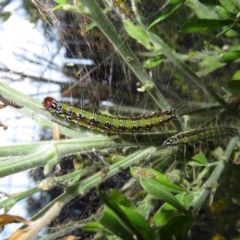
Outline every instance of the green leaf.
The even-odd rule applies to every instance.
[[[100,232],[104,230],[104,229],[103,225],[98,222],[90,222],[81,227],[82,230],[88,232]]]
[[[185,192],[185,190],[181,187],[177,185],[174,183],[164,175],[157,171],[151,168],[144,168],[136,167],[132,167],[130,170],[131,173],[134,178],[139,179],[153,179],[157,181],[161,187],[163,187],[169,191],[180,193],[178,192]]]
[[[177,2],[175,6],[172,6],[174,7],[162,15],[152,22],[148,28],[149,31],[154,25],[155,25],[168,17],[172,14],[185,3],[182,1],[178,2]]]
[[[208,48],[211,43],[218,38],[227,32],[231,29],[234,28],[235,24],[234,22],[231,24],[230,24],[227,26],[219,33],[211,39],[210,40],[206,45],[206,48]]]
[[[231,63],[236,60],[240,58],[240,52],[239,50],[237,51],[233,51],[225,53],[222,55],[222,62],[229,63]]]
[[[234,15],[228,12],[224,7],[220,6],[216,6],[215,9],[221,19],[226,19],[235,17],[234,16]]]
[[[239,3],[236,2],[238,1],[230,0],[219,0],[219,1],[224,8],[229,12],[235,14],[237,14],[238,13],[240,9],[239,7]]]
[[[187,216],[176,216],[172,218],[171,218],[167,224],[160,229],[159,233],[161,237],[161,239],[168,240],[173,239],[173,235],[174,237],[174,239],[181,240],[186,240],[190,228],[195,219],[193,217]]]
[[[189,213],[179,202],[171,193],[160,185],[156,180],[148,179],[141,179],[140,182],[144,189],[146,189],[150,194],[159,199],[161,199],[166,202],[170,204],[183,213],[188,215]]]
[[[52,9],[52,12],[58,11],[63,9],[65,5],[66,4],[60,4],[56,6]]]
[[[10,13],[12,12],[2,12],[4,13],[0,13],[0,18],[2,18],[3,22],[7,21],[12,14]]]
[[[127,208],[123,206],[121,206],[121,208],[126,215],[134,226],[138,229],[141,234],[141,237],[144,237],[142,238],[147,240],[152,239],[156,239],[156,237],[155,233],[152,228],[151,228],[149,224],[143,217],[143,216],[131,209]]]
[[[155,225],[159,227],[165,225],[171,218],[177,214],[177,209],[175,208],[171,205],[167,203],[164,203],[160,209],[156,212],[153,218],[154,220]],[[184,206],[188,208],[191,204],[194,198],[194,195],[189,195],[191,194],[186,195],[183,193],[182,193],[175,196],[177,200],[183,204]]]
[[[134,204],[129,200],[121,193],[113,189],[110,192],[111,196],[110,194],[110,199],[116,203],[122,206],[128,207],[129,208],[134,209],[136,208]]]
[[[61,5],[65,4],[68,4],[67,0],[55,0],[53,1],[59,4],[63,4]]]
[[[144,31],[140,25],[135,25],[129,20],[124,20],[123,23],[124,23],[124,27],[126,31],[130,37],[136,40],[141,44],[147,49],[149,50],[153,48],[152,47],[149,41],[148,35],[147,34],[145,30]]]
[[[131,221],[127,215],[126,212],[123,211],[119,205],[118,205],[104,193],[100,190],[100,185],[97,190],[100,198],[106,205],[104,208],[104,214],[102,218],[101,218],[99,222],[113,233],[123,239],[125,239],[134,240],[133,236],[134,236],[138,239],[143,239],[141,236],[142,234],[140,230]]]
[[[121,238],[121,239],[125,239],[134,240],[133,235],[127,228],[126,225],[128,223],[124,224],[121,220],[120,221],[117,214],[109,208],[106,205],[104,208],[104,213],[102,217],[99,221],[100,223],[115,235]]]
[[[240,70],[239,70],[235,72],[232,78],[234,80],[240,80]]]
[[[221,60],[221,56],[217,55],[212,55],[214,56],[208,55],[210,56],[206,56],[199,64],[200,69],[204,69],[205,70],[209,68],[212,69],[214,69],[214,66],[216,70],[216,67],[219,67],[219,63],[222,64],[224,64],[220,62]]]
[[[164,203],[161,207],[155,214],[153,218],[155,225],[158,227],[164,226],[171,218],[177,214],[177,209],[175,208],[171,205],[167,203]]]
[[[197,19],[199,20],[195,20],[184,23],[181,27],[180,31],[188,33],[194,33],[212,31],[223,27],[234,23],[234,21],[230,19],[221,19],[223,20],[215,19]]]
[[[152,58],[148,58],[145,62],[144,60],[143,66],[146,68],[152,68],[159,65],[162,61],[163,63],[164,57],[162,55],[158,55],[158,56]]]
[[[199,163],[203,164],[207,164],[208,162],[204,154],[202,153],[204,152],[201,152],[197,154],[192,157],[193,160]]]

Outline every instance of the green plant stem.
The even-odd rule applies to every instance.
[[[40,191],[41,190],[37,187],[33,187],[33,188],[27,190],[19,193],[13,196],[12,196],[5,200],[1,202],[0,203],[0,208],[4,208],[4,211],[7,212],[19,201],[30,196],[31,196],[36,193]]]
[[[88,8],[91,14],[90,17],[93,21],[99,28],[109,40],[122,57],[126,63],[141,82],[145,86],[147,85],[151,86],[146,89],[150,95],[155,101],[156,103],[162,110],[171,108],[170,104],[167,101],[162,94],[158,89],[137,58],[129,47],[126,43],[124,39],[121,38],[112,24],[107,18],[100,8],[95,0],[81,0],[80,5],[83,5]],[[181,121],[179,117],[177,122],[175,123],[176,129],[181,130],[182,128]],[[78,4],[79,0],[76,1],[76,7]]]
[[[86,128],[71,123],[59,118],[54,117],[52,114],[44,109],[40,102],[8,86],[3,83],[0,82],[0,94],[1,94],[7,99],[9,99],[24,107],[22,109],[16,110],[37,122],[42,126],[52,128],[52,124],[54,124],[49,120],[51,119],[55,122],[60,124],[59,128],[60,132],[66,136],[73,138],[74,138],[86,136],[86,131],[81,131],[84,129],[86,130]],[[45,116],[47,118],[45,118],[41,116]],[[35,115],[37,114],[42,114],[40,115]],[[29,111],[29,109],[31,110],[33,111]],[[90,134],[89,132],[88,135]]]
[[[83,138],[91,136],[107,136],[105,135],[111,136],[117,133],[104,133],[97,130],[91,129],[69,122],[62,118],[55,116],[48,111],[44,109],[41,103],[30,97],[4,84],[0,82],[0,92],[5,98],[10,99],[15,102],[24,107],[21,109],[15,109],[15,110],[32,119],[36,122],[43,127],[48,128],[53,128],[53,122],[59,124],[59,129],[61,133],[68,137],[73,138]],[[158,132],[160,133],[152,132],[147,133],[129,134],[122,134],[120,138],[124,141],[131,141],[136,142],[136,140],[143,143],[148,141],[153,138],[155,143],[161,141],[161,140],[174,134],[173,132]],[[29,147],[25,146],[27,148]]]
[[[44,165],[51,161],[51,166],[57,164],[59,159],[64,156],[68,154],[73,154],[81,151],[95,148],[99,149],[113,147],[119,147],[119,141],[114,141],[107,137],[100,136],[100,137],[94,136],[96,137],[89,137],[84,139],[62,140],[58,141],[42,142],[33,144],[32,148],[26,144],[4,146],[0,147],[0,157],[5,156],[9,156],[14,155],[18,152],[19,157],[15,157],[1,162],[0,177],[7,176],[7,175],[22,171],[31,168]],[[134,146],[137,144],[133,143],[124,142],[123,146]],[[21,153],[23,148],[23,154]]]
[[[150,147],[145,149],[137,151],[120,161],[110,166],[109,165],[109,170],[103,180],[101,173],[102,172],[99,172],[71,186],[65,188],[65,192],[62,194],[49,204],[32,218],[32,220],[34,220],[42,216],[55,202],[59,202],[59,201],[65,204],[75,197],[77,196],[79,197],[87,192],[87,191],[101,182],[113,176],[121,170],[123,170],[135,163],[138,162],[138,163],[145,160],[153,154],[156,150],[156,148],[152,147]]]
[[[123,40],[119,37],[116,31],[110,21],[106,17],[101,10],[101,9],[97,4],[95,0],[82,0],[81,3],[88,8],[91,13],[91,18],[94,22],[102,31],[108,38],[112,43],[129,66],[139,79],[144,85],[149,81],[153,86],[151,90],[148,90],[149,93],[162,109],[170,107],[166,100],[153,83],[150,77],[146,73],[141,65],[138,60],[126,44],[123,44]],[[158,36],[152,32],[148,32],[147,28],[141,24],[142,28],[149,37],[149,41],[154,44],[158,48],[160,48],[162,53],[172,62],[183,72],[185,76],[200,88],[211,97],[211,93],[207,87],[207,84],[192,71],[184,62],[177,58],[170,47]],[[217,101],[219,99],[214,99]]]
[[[207,88],[207,84],[192,71],[184,62],[179,59],[173,54],[172,50],[160,37],[155,34],[151,32],[148,32],[149,40],[151,42],[155,45],[160,46],[161,48],[162,53],[172,62],[173,62],[186,77],[199,87],[206,93],[210,96],[211,96],[211,91]],[[144,26],[145,31],[147,31],[147,30]],[[215,99],[216,101],[219,99]]]
[[[217,182],[221,175],[225,167],[225,166],[229,161],[231,155],[239,139],[237,138],[239,137],[235,137],[231,139],[227,147],[224,155],[220,158],[219,162],[207,181],[204,184],[199,194],[194,200],[192,204],[193,210],[191,211],[195,214],[197,214],[197,213],[206,199],[211,190],[211,188],[213,188],[216,186]]]

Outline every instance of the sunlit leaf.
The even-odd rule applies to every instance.
[[[133,203],[129,200],[121,193],[120,192],[113,189],[110,192],[111,196],[110,194],[110,199],[111,199],[116,203],[122,206],[124,206],[130,208],[135,209],[135,207]]]
[[[233,14],[232,14],[225,9],[224,7],[220,6],[216,6],[215,9],[221,19],[227,19],[233,17]]]
[[[158,56],[152,58],[148,58],[145,62],[144,60],[143,66],[146,68],[152,68],[158,66],[162,61],[163,63],[164,57],[162,55],[158,55]]]
[[[240,9],[240,5],[239,2],[232,0],[219,0],[219,1],[221,4],[228,12],[236,14],[238,13]]]
[[[87,223],[83,226],[81,227],[83,231],[90,232],[99,232],[103,230],[104,229],[103,225],[98,222],[90,222],[88,223]]]
[[[204,152],[199,152],[199,153],[193,156],[192,159],[197,162],[203,164],[207,164],[208,162],[204,154],[202,153]]]
[[[225,53],[222,55],[222,61],[226,63],[230,63],[240,58],[240,51],[233,51]]]
[[[61,4],[67,4],[68,3],[67,0],[54,0],[56,3]]]
[[[232,78],[234,80],[240,80],[240,70],[239,70],[235,72]]]

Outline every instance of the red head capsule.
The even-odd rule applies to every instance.
[[[52,108],[53,104],[53,102],[56,100],[54,98],[47,96],[49,97],[44,98],[42,101],[43,106],[47,109],[48,109]]]

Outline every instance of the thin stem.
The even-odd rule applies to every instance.
[[[193,213],[196,214],[199,210],[202,205],[206,199],[211,190],[217,183],[217,182],[221,175],[225,167],[226,163],[228,163],[231,155],[238,141],[238,137],[235,137],[231,139],[227,147],[224,155],[220,158],[219,162],[209,178],[204,184],[199,194],[194,200],[192,204],[193,209]]]

